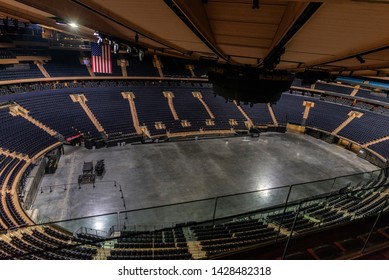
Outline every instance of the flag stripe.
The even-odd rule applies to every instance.
[[[91,43],[92,65],[92,71],[95,73],[105,73],[112,74],[112,62],[110,46],[108,45],[99,45],[95,43]]]

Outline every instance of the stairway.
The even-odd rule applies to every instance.
[[[22,117],[36,126],[40,128],[50,135],[54,137],[58,136],[60,134],[29,115],[29,111],[21,106],[17,104],[18,105],[13,105],[9,107],[10,111],[10,114],[13,116],[20,116]]]
[[[206,252],[202,250],[202,245],[201,247],[200,241],[195,240],[195,236],[188,226],[183,228],[183,233],[187,241],[187,244],[189,253],[191,253],[193,259],[206,259]]]
[[[254,125],[254,124],[250,117],[248,115],[240,105],[234,100],[234,104],[236,105],[238,109],[246,119],[247,123],[249,124],[250,128],[255,126]]]
[[[41,72],[45,77],[46,78],[50,78],[50,76],[46,69],[44,67],[42,63],[38,62],[35,63]]]
[[[132,116],[133,124],[137,134],[140,135],[142,135],[142,130],[139,124],[139,121],[137,112],[134,100],[135,98],[135,96],[133,92],[123,92],[121,93],[123,97],[123,98],[128,100],[130,107],[131,114]]]
[[[84,111],[92,122],[96,128],[101,134],[104,140],[106,141],[108,140],[108,136],[105,131],[104,129],[93,113],[87,105],[86,102],[88,101],[85,95],[83,94],[71,94],[70,96],[73,102],[78,103],[79,103]]]

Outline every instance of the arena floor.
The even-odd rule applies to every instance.
[[[221,217],[269,206],[284,203],[288,189],[270,189],[278,187],[375,170],[379,168],[336,145],[331,145],[306,135],[271,133],[263,133],[259,138],[241,137],[132,145],[94,150],[89,150],[79,147],[65,147],[65,155],[61,157],[57,171],[52,175],[45,175],[41,184],[43,193],[39,191],[33,206],[41,220],[44,216],[54,221],[111,213],[112,214],[69,222],[64,222],[60,225],[76,232],[82,225],[97,230],[107,231],[114,224],[124,224],[137,227],[170,226],[176,223],[212,219],[214,213],[215,199],[207,199],[244,192],[253,192],[246,194],[218,199],[216,217]],[[293,188],[290,198],[292,200],[329,192],[346,185],[342,183],[332,184],[328,182],[319,182]],[[82,173],[83,163],[89,161],[95,162],[104,158],[106,170],[102,177],[97,177],[95,185],[87,184],[79,186],[77,182],[78,176]],[[118,214],[118,212],[204,199],[208,200],[140,211],[131,211],[126,214]]]

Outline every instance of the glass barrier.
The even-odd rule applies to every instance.
[[[130,243],[133,236],[147,234],[149,239],[148,248],[161,249],[161,231],[174,232],[180,231],[183,237],[185,232],[184,242],[172,239],[174,243],[199,241],[196,229],[205,230],[221,227],[224,235],[226,227],[233,223],[240,224],[251,223],[256,221],[265,225],[271,231],[266,233],[266,238],[262,240],[255,236],[254,241],[242,237],[240,247],[253,246],[260,242],[273,242],[279,239],[287,239],[287,245],[285,251],[295,236],[318,229],[323,229],[344,222],[370,217],[372,221],[361,240],[367,240],[364,244],[364,251],[374,247],[377,240],[381,236],[376,233],[376,229],[389,224],[381,219],[381,214],[389,212],[388,179],[382,170],[300,184],[250,192],[201,200],[147,208],[115,212],[87,217],[58,221],[54,222],[44,217],[36,218],[37,225],[29,227],[41,231],[49,224],[61,231],[67,232],[78,237],[74,241],[76,245],[82,243],[88,244],[92,243],[112,249],[130,245],[120,243],[117,239],[120,234],[126,234]],[[63,188],[75,188],[79,186],[70,185],[64,186],[52,186],[42,191],[59,191]],[[204,257],[203,249],[196,247],[190,252]],[[95,240],[110,240],[103,245]],[[112,181],[112,187],[121,188],[116,182]],[[272,204],[268,203],[271,196]]]
[[[247,213],[277,206],[278,205],[284,205],[287,199],[290,186],[283,187],[269,189],[266,189],[245,193],[228,196],[220,197],[216,198],[215,212],[214,219],[219,219],[240,214]]]
[[[178,224],[183,224],[193,222],[198,222],[212,220],[215,207],[215,203],[216,199],[212,198],[210,199],[202,200],[170,205],[156,207],[145,209],[136,210],[121,212],[119,214],[119,222],[117,225],[124,230],[131,231],[142,231],[157,230],[159,229],[173,227]]]
[[[268,215],[286,212],[284,208],[300,202],[302,210],[301,215],[305,215],[309,207],[314,207],[321,203],[321,208],[325,210],[335,206],[331,203],[337,196],[377,187],[389,183],[382,170],[376,171],[299,184],[269,189],[263,189],[255,191],[182,203],[131,210],[80,218],[69,219],[65,221],[55,222],[60,226],[71,232],[77,232],[80,228],[84,228],[108,233],[114,230],[141,231],[149,231],[176,226],[177,224],[198,223],[237,216],[244,214],[251,215],[255,212],[256,217],[265,219]],[[42,187],[41,191],[62,191],[68,188],[80,188],[78,184],[63,185]],[[114,181],[105,182],[95,182],[96,188],[108,183],[116,189],[121,190],[120,184]],[[36,224],[53,223],[49,218],[39,216],[35,218]],[[99,204],[98,198],[94,198],[94,203]],[[118,198],[118,203],[126,203]],[[310,217],[312,221],[320,219]],[[349,219],[356,219],[355,214]],[[314,226],[320,226],[319,221]],[[322,199],[326,196],[326,200]]]

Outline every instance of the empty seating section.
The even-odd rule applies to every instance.
[[[88,100],[87,104],[88,106],[102,125],[108,135],[109,138],[121,137],[134,135],[136,134],[129,105],[127,100],[123,99],[121,92],[128,90],[125,88],[116,88],[112,89],[104,88],[97,88],[95,89],[89,89],[84,93]]]
[[[204,100],[214,115],[215,117],[214,121],[216,125],[205,129],[229,129],[232,127],[229,123],[229,119],[235,119],[237,122],[239,125],[233,128],[242,130],[247,129],[245,125],[245,119],[241,112],[240,112],[235,104],[231,102],[227,102],[224,98],[214,94],[212,89],[202,89],[201,92]]]
[[[389,116],[389,108],[381,107],[378,106],[374,108],[374,112]]]
[[[0,68],[0,80],[12,80],[27,79],[44,78],[44,76],[40,71],[38,67],[32,63],[20,63],[22,64],[10,65],[1,65]]]
[[[251,118],[255,125],[265,125],[272,124],[273,126],[273,121],[270,114],[267,104],[261,103],[257,103],[259,104],[255,104],[252,106],[247,105],[249,104],[241,104],[242,107],[245,111]]]
[[[163,66],[162,70],[165,76],[170,77],[190,77],[192,76],[189,70],[187,69],[186,68],[186,64],[190,62],[189,61],[181,59],[175,58],[159,57],[160,60]]]
[[[78,244],[73,241],[69,242],[69,236],[66,235],[67,239],[60,238],[63,234],[55,231],[57,230],[50,229],[50,233],[45,229],[38,227],[31,230],[31,232],[22,232],[17,236],[11,236],[9,242],[0,239],[0,259],[35,259],[68,260],[72,260],[76,259],[81,260],[91,260],[98,250],[92,246],[74,246]],[[51,234],[55,233],[54,236]]]
[[[17,175],[18,175],[22,168],[26,163],[26,161],[24,160],[17,160],[19,161],[15,166],[10,175],[9,179],[7,183],[7,188],[10,190],[15,179]]]
[[[291,232],[295,218],[296,213],[297,212],[291,211],[283,213],[270,215],[267,218],[268,221],[282,226]],[[305,218],[301,214],[296,218],[296,222],[294,226],[294,231],[298,232],[302,232],[308,230],[312,230],[312,229],[315,224],[316,223],[312,221]]]
[[[0,59],[6,59],[15,58],[15,55],[11,52],[5,49],[0,49]]]
[[[0,169],[0,188],[6,184],[7,183],[7,188],[10,188],[14,179],[16,174],[20,171],[21,167],[26,163],[24,162],[26,161],[15,158],[14,159],[10,159],[9,163],[4,165],[4,167]],[[7,181],[6,180],[9,176],[11,178]]]
[[[58,141],[49,135],[38,127],[19,116],[14,117],[9,114],[9,108],[0,109],[0,147],[1,147],[10,151],[29,155],[31,157],[35,155],[42,150],[52,145]]]
[[[51,51],[52,60],[47,62],[44,67],[51,77],[71,77],[86,76],[90,76],[86,66],[81,64],[79,57],[79,53],[75,52],[71,52]]]
[[[6,193],[6,198],[5,196],[7,206],[10,211],[12,216],[16,222],[18,226],[22,226],[26,225],[26,223],[17,209],[15,205],[15,203],[12,198],[12,195],[8,193]]]
[[[351,256],[354,254],[358,254],[363,248],[366,240],[369,233],[356,236],[354,235],[349,238],[344,239],[340,240],[336,240],[330,243],[324,244],[310,248],[307,248],[306,251],[301,251],[293,253],[288,254],[284,259],[291,260],[310,260],[314,259],[318,260],[345,259],[347,255]],[[376,245],[380,243],[384,243],[389,241],[389,237],[385,233],[385,227],[372,232],[367,247]]]
[[[300,79],[295,78],[292,83],[292,86],[301,87],[303,87],[302,82],[302,80]]]
[[[368,111],[372,110],[374,107],[374,105],[362,102],[356,102],[354,105],[355,108],[357,108]]]
[[[189,253],[186,240],[183,233],[182,228],[176,228],[174,229],[166,230],[155,232],[148,232],[150,231],[140,232],[122,231],[121,236],[114,245],[114,249],[111,251],[111,255],[107,258],[113,260],[124,259],[134,260],[167,259],[191,259],[192,255]]]
[[[368,147],[370,149],[376,152],[386,158],[389,159],[389,140],[387,140],[376,144],[374,144]]]
[[[173,90],[175,98],[173,99],[176,111],[180,119],[189,121],[191,124],[191,130],[198,130],[206,126],[205,121],[207,119],[211,119],[205,108],[192,94],[193,89],[189,88],[185,89],[178,88]]]
[[[156,249],[150,250],[152,249],[142,250],[119,250],[117,249],[111,250],[111,255],[106,258],[109,260],[188,260],[192,258],[190,253],[189,253],[187,248],[172,248],[168,249]]]
[[[239,123],[234,129],[245,129],[245,118],[234,103],[225,101],[221,96],[214,96],[212,89],[198,85],[168,83],[150,84],[105,81],[97,84],[92,82],[70,88],[60,85],[57,90],[44,90],[40,87],[38,92],[9,96],[5,100],[13,100],[28,110],[31,116],[66,137],[79,133],[98,138],[102,137],[79,104],[72,101],[69,94],[78,93],[86,94],[88,106],[106,131],[109,137],[131,136],[136,134],[132,118],[129,102],[120,94],[124,91],[131,91],[136,95],[134,100],[138,115],[140,125],[146,125],[152,135],[160,135],[169,132],[188,132],[201,130],[231,129],[230,119],[234,119]],[[296,218],[296,209],[289,208],[285,213],[273,212],[259,218],[218,223],[214,225],[191,226],[188,230],[208,257],[235,249],[274,241],[278,233],[278,227],[282,228],[279,238],[294,229],[297,234],[312,230],[320,226],[336,224],[356,218],[368,216],[378,212],[386,206],[387,194],[378,189],[366,191],[362,188],[356,195],[343,195],[333,199],[323,200],[301,207]],[[46,227],[14,238],[9,243],[0,240],[0,258],[12,258],[13,254],[25,256],[19,258],[72,259],[91,259],[96,252],[96,248],[73,247],[68,249],[67,245],[82,242],[99,241],[87,236],[72,237]],[[123,232],[107,259],[189,259],[193,258],[189,241],[181,228],[157,232]],[[339,105],[338,99],[328,98],[324,101],[313,97],[284,93],[278,103],[272,105],[276,118],[281,125],[288,123],[302,124],[305,101],[312,101],[316,104],[310,111],[306,126],[331,132],[346,120],[354,107]],[[10,115],[7,107],[0,110],[0,147],[11,152],[25,154],[31,157],[55,143],[56,139],[20,116],[14,117]],[[16,195],[9,192],[15,179],[27,161],[0,154],[0,185],[4,191],[1,196],[0,211],[0,231],[26,225],[28,221],[21,214]],[[363,144],[389,135],[388,115],[363,110],[364,115],[360,118],[355,118],[338,133],[341,136]],[[302,252],[289,258],[307,258],[307,254],[316,259],[338,258],[346,251],[358,250],[361,239],[341,240],[335,244],[311,248],[306,252]],[[256,104],[252,106],[240,105],[256,125],[274,124],[266,104]],[[389,157],[389,140],[367,147],[386,157]],[[198,91],[214,116],[214,126],[207,126],[205,121],[212,118],[202,103],[192,95],[192,91]],[[170,91],[174,93],[173,104],[179,119],[175,120],[163,91]],[[158,129],[154,123],[162,122],[167,129]],[[181,124],[181,120],[186,120],[192,125],[184,128]],[[151,64],[140,71],[156,70]],[[338,86],[327,84],[325,88],[334,87],[338,90]]]
[[[69,94],[75,92],[68,90],[49,91],[45,91],[28,95],[29,96],[19,96],[14,100],[25,108],[30,111],[30,115],[44,124],[63,135],[65,138],[74,135],[78,133],[82,133],[86,136],[95,137],[100,137],[100,134],[79,104],[72,101]]]
[[[257,219],[252,220],[234,221],[213,225],[190,226],[190,229],[194,234],[196,238],[200,243],[207,256],[215,255],[224,252],[248,246],[255,245],[272,241],[276,238],[277,232],[274,228],[268,227],[268,225]],[[280,236],[283,237],[282,233]]]
[[[29,49],[12,49],[12,54],[14,54],[16,56],[49,56],[49,52],[47,50],[41,49],[43,50]]]
[[[193,65],[194,68],[193,71],[194,72],[196,77],[200,77],[205,78],[203,77],[208,77],[208,70],[210,65],[204,61],[200,62],[195,61],[191,61],[190,64]]]
[[[45,90],[21,95],[5,96],[9,100],[14,100],[28,110],[31,116],[66,137],[72,136],[78,133],[97,138],[102,137],[78,103],[73,103],[68,94],[73,93],[84,93],[89,100],[87,104],[108,134],[113,138],[118,137],[135,135],[135,130],[128,101],[121,96],[121,91],[133,91],[135,95],[135,104],[140,125],[146,125],[152,136],[170,133],[208,130],[231,129],[230,119],[236,120],[238,126],[232,126],[236,130],[245,130],[245,118],[234,103],[225,101],[221,96],[215,96],[211,88],[198,85],[167,83],[158,84],[154,83],[149,83],[138,85],[134,82],[127,83],[107,82],[99,82],[98,87],[93,88],[96,83],[91,82],[80,87],[68,88],[61,86],[56,90]],[[310,111],[305,126],[329,132],[333,131],[346,120],[353,107],[323,101],[316,98],[301,95],[284,93],[276,104],[272,104],[275,116],[280,125],[288,123],[301,124],[305,108],[302,102],[311,101],[316,104]],[[360,118],[355,118],[340,131],[338,135],[363,144],[389,135],[388,115],[365,111],[361,111],[364,115]],[[241,104],[242,108],[253,121],[255,125],[269,125],[273,122],[266,104],[256,104],[252,106]],[[172,100],[174,107],[179,119],[175,120],[169,106],[167,98],[163,96],[163,91],[172,91],[175,96]],[[192,95],[193,90],[201,92],[202,97],[215,118],[207,126],[206,121],[212,119],[206,109],[200,101]],[[28,122],[17,117],[6,116],[16,122],[32,127]],[[385,142],[372,147],[387,154]],[[18,151],[30,155],[40,149],[38,144],[43,141],[37,141],[37,147],[31,151]],[[156,127],[156,122],[162,122],[167,128]],[[185,127],[181,125],[182,120],[188,121],[190,126]],[[37,132],[42,132],[37,128],[33,129]],[[3,110],[2,119],[6,115]]]
[[[327,102],[337,103],[343,105],[348,106],[352,106],[353,104],[353,100],[344,98],[337,97],[331,96],[324,96],[324,100]]]
[[[304,100],[305,100],[303,96],[292,95],[288,94],[283,94],[280,99],[277,103],[272,105],[274,113],[278,122],[281,124],[285,124],[289,123],[296,124],[300,125],[302,121],[304,109],[303,104]]]
[[[389,117],[370,112],[364,112],[364,115],[360,118],[355,119],[338,133],[339,135],[352,140],[358,143],[362,144],[377,139],[382,138],[389,135]]]
[[[373,91],[372,91],[365,89],[360,89],[357,93],[356,95],[357,97],[361,97],[369,99],[376,100],[384,102],[389,103],[389,99],[387,95],[388,94],[384,94],[376,93]]]
[[[5,207],[6,207],[7,204],[3,198],[3,196],[4,195],[0,194],[0,215],[0,219],[3,225],[0,226],[0,227],[4,229],[8,229],[15,228],[16,226],[12,219],[8,214]]]
[[[150,56],[145,56],[141,62],[138,57],[129,57],[128,60],[127,72],[128,76],[147,77],[155,77],[159,76],[157,69],[153,66],[152,57]]]
[[[348,114],[351,110],[350,108],[345,106],[323,102],[318,100],[309,100],[315,102],[315,107],[310,111],[309,116],[306,122],[306,126],[317,128],[326,131],[331,132],[337,128],[340,125],[348,118]]]
[[[18,159],[10,158],[12,157],[7,157],[2,163],[1,169],[0,180],[0,186],[4,186],[2,185],[4,184],[6,179],[10,173],[12,169],[16,166],[19,161]]]
[[[325,91],[334,92],[343,94],[348,95],[350,95],[354,89],[351,87],[329,83],[325,83],[317,82],[315,85],[315,89]]]
[[[132,89],[136,96],[135,103],[137,109],[139,121],[140,125],[146,125],[151,135],[155,135],[166,134],[166,131],[171,132],[178,132],[189,131],[192,129],[181,127],[181,120],[174,120],[172,113],[168,104],[168,99],[164,96],[162,92],[169,89],[161,87],[147,87],[145,88],[136,88]],[[154,123],[159,121],[166,125],[166,129],[157,129]]]

